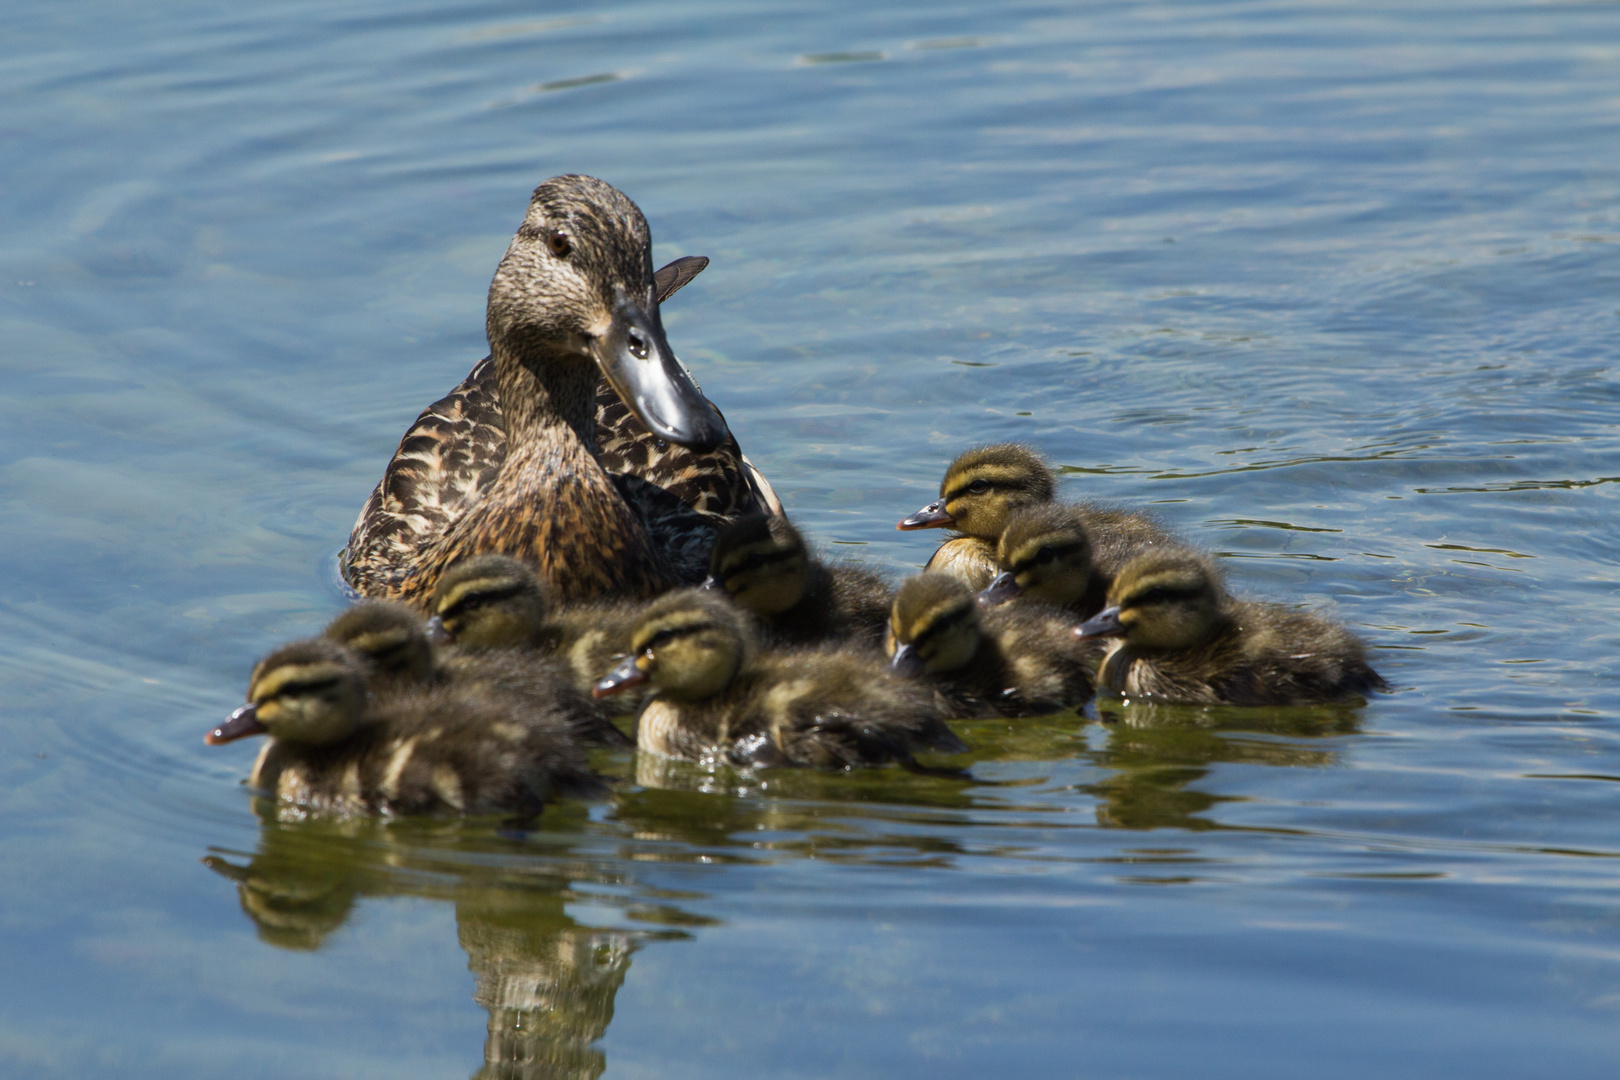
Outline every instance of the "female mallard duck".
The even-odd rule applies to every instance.
[[[653,693],[638,717],[638,749],[651,753],[691,760],[724,759],[736,764],[847,767],[896,762],[916,769],[913,755],[919,748],[958,753],[966,748],[940,718],[929,693],[920,686],[888,677],[872,654],[848,648],[792,649],[759,653],[747,615],[709,591],[686,590],[669,594],[648,607],[634,630],[630,656],[596,684],[595,693],[603,697],[640,684],[650,684]]]
[[[813,558],[796,528],[783,516],[750,514],[726,526],[718,534],[711,554],[710,575],[703,588],[723,591],[736,604],[754,615],[772,641],[787,644],[809,644],[843,638],[876,646],[881,642],[893,591],[879,575],[851,565],[830,566]]]
[[[282,802],[323,813],[415,814],[449,812],[476,815],[499,813],[538,814],[544,802],[563,795],[600,795],[604,784],[588,767],[563,718],[495,693],[474,693],[449,685],[368,697],[362,661],[350,650],[326,638],[285,645],[259,662],[251,676],[247,703],[205,738],[212,745],[259,733],[271,736],[252,769],[249,784]]]
[[[574,734],[591,743],[623,747],[633,744],[587,694],[590,684],[580,687],[565,661],[513,646],[443,655],[436,650],[421,617],[403,604],[386,601],[360,601],[335,618],[322,635],[347,647],[363,662],[368,689],[374,694],[388,694],[448,683],[467,690],[491,689],[523,699],[540,708],[566,717]]]
[[[644,605],[628,601],[595,603],[554,611],[545,590],[529,567],[507,555],[485,554],[458,562],[442,575],[431,602],[430,636],[465,656],[506,653],[554,655],[566,668],[570,683],[582,693],[588,693],[599,676],[628,653],[632,630]]]
[[[1020,444],[998,444],[965,450],[950,466],[941,484],[941,497],[896,525],[903,530],[945,527],[961,534],[941,545],[924,568],[953,574],[977,591],[986,588],[1005,567],[1000,564],[997,546],[1011,516],[1022,508],[1052,504],[1056,483],[1050,467],[1033,448]],[[1095,564],[1110,573],[1144,546],[1175,541],[1173,536],[1149,515],[1088,502],[1068,507],[1090,535]]]
[[[926,572],[903,583],[894,602],[887,644],[893,672],[902,676],[923,678],[934,686],[948,715],[962,717],[1047,715],[1086,702],[1093,693],[1093,675],[1101,650],[1073,639],[1073,621],[1040,604],[1009,605],[982,612],[969,588],[957,578],[938,572]]]
[[[1234,599],[1227,595],[1219,571],[1207,557],[1186,548],[1164,547],[1147,552],[1128,563],[1116,577],[1107,599],[1109,606],[1073,630],[1077,638],[1111,638],[1098,677],[1098,689],[1126,697],[1193,703],[1252,705],[1286,705],[1330,702],[1390,688],[1368,663],[1364,644],[1349,631],[1319,616],[1274,604]]]
[[[453,393],[424,412],[410,429],[353,529],[343,560],[345,577],[361,594],[424,604],[444,567],[466,555],[495,550],[530,558],[561,599],[571,601],[622,595],[649,596],[675,584],[702,580],[714,526],[734,515],[774,504],[774,496],[744,461],[723,421],[670,351],[660,323],[646,221],[632,202],[606,183],[584,176],[562,176],[542,183],[491,284],[487,322],[491,353]],[[696,272],[689,264],[664,281],[666,296]],[[618,403],[598,391],[604,375]],[[623,470],[611,478],[598,454],[607,452],[606,464]]]

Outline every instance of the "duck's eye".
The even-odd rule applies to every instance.
[[[765,564],[765,557],[760,553],[756,552],[751,554],[744,560],[743,567],[746,570],[757,570]]]
[[[971,493],[976,494],[985,494],[990,488],[990,483],[982,479],[971,482],[967,490]]]
[[[1042,564],[1051,563],[1056,557],[1056,553],[1049,547],[1044,546],[1037,552],[1037,561]]]
[[[1169,592],[1161,587],[1154,587],[1136,597],[1133,602],[1134,605],[1144,605],[1162,603],[1169,599]]]
[[[548,246],[553,255],[560,258],[567,257],[572,251],[572,245],[567,235],[560,231],[553,231],[548,238]]]

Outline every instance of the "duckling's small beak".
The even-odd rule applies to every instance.
[[[1076,638],[1088,638],[1118,636],[1124,636],[1125,628],[1120,619],[1120,607],[1114,606],[1105,609],[1073,629],[1073,633]]]
[[[714,575],[708,575],[698,588],[707,591],[722,591],[721,581]]]
[[[928,504],[912,515],[897,523],[897,529],[907,531],[949,526],[954,523],[954,519],[945,509],[945,500],[941,499]]]
[[[428,620],[425,630],[426,637],[430,643],[436,647],[444,647],[454,643],[454,637],[445,626],[441,616],[435,615]]]
[[[890,671],[894,674],[902,677],[911,678],[917,677],[923,674],[925,665],[923,660],[910,643],[897,645],[891,659]]]
[[[645,305],[620,293],[607,333],[591,340],[591,353],[618,395],[657,437],[700,451],[712,450],[726,440],[730,433],[715,407],[703,396],[676,358],[665,337],[656,303]]]
[[[1024,590],[1017,584],[1012,571],[1003,571],[987,587],[978,593],[976,598],[979,605],[985,608],[992,608],[1020,596]]]
[[[628,657],[611,672],[597,681],[592,688],[592,697],[600,699],[647,682],[649,678],[648,673],[637,666],[637,657],[633,655]]]
[[[209,745],[219,745],[249,736],[266,733],[268,729],[257,720],[256,705],[250,703],[242,706],[233,711],[224,723],[205,735],[205,743]]]

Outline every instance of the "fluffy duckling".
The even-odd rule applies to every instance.
[[[924,569],[948,573],[967,583],[974,590],[983,590],[999,572],[995,546],[1010,512],[1018,507],[1052,502],[1055,492],[1055,480],[1044,460],[1031,448],[1016,442],[975,447],[961,453],[949,466],[940,484],[940,498],[896,524],[899,530],[947,528],[959,534],[941,544]]]
[[[919,748],[958,753],[966,748],[942,721],[930,694],[921,686],[890,678],[871,654],[848,648],[774,650],[760,655],[746,614],[707,590],[682,590],[651,603],[635,627],[630,656],[596,684],[594,692],[603,697],[640,684],[650,684],[653,693],[638,718],[638,748],[646,752],[691,760],[726,760],[739,765],[800,765],[838,768],[894,762],[917,769],[912,756]]]
[[[353,652],[326,638],[286,644],[259,662],[249,679],[248,702],[205,738],[213,746],[258,733],[271,736],[252,769],[250,784],[281,801],[319,812],[409,814],[453,812],[474,815],[498,813],[537,814],[545,802],[563,795],[600,795],[604,784],[588,767],[564,717],[494,693],[475,693],[448,685],[367,698],[364,665]]]
[[[1021,596],[1071,611],[1082,619],[1097,613],[1104,605],[1115,574],[1133,557],[1151,548],[1178,542],[1148,515],[1090,503],[1072,505],[1053,503],[1020,508],[1010,513],[996,549],[1001,572],[980,595],[980,602],[988,607]]]
[[[431,601],[432,618],[428,621],[428,634],[442,645],[454,645],[461,655],[509,650],[556,655],[567,667],[571,683],[582,693],[588,693],[599,675],[628,653],[632,628],[643,605],[633,602],[606,602],[553,611],[549,596],[530,567],[506,555],[488,554],[460,561],[443,574]]]
[[[902,583],[893,606],[887,643],[893,672],[905,676],[921,676],[933,684],[948,715],[965,717],[1046,715],[1087,701],[1093,692],[1093,673],[1102,651],[1072,637],[1072,620],[1041,604],[1009,605],[982,612],[968,586],[950,575],[927,571]]]
[[[812,558],[798,530],[785,517],[756,514],[743,517],[720,531],[711,554],[711,572],[703,588],[722,591],[736,604],[756,616],[771,641],[787,644],[808,644],[834,639],[850,639],[875,645],[880,644],[893,592],[879,575],[851,565],[830,566]]]
[[[1121,570],[1108,594],[1108,607],[1072,631],[1080,638],[1111,638],[1098,678],[1099,689],[1126,697],[1195,703],[1278,705],[1324,703],[1390,688],[1369,665],[1363,643],[1349,631],[1319,616],[1274,604],[1234,599],[1226,593],[1219,571],[1207,557],[1186,548],[1164,547],[1139,555]]]
[[[625,747],[633,744],[578,685],[565,661],[518,648],[495,648],[442,656],[436,652],[421,618],[406,605],[385,601],[360,601],[335,618],[322,635],[351,649],[365,666],[368,688],[374,695],[416,690],[446,682],[464,689],[489,688],[526,699],[539,708],[567,716],[575,735],[594,744]]]

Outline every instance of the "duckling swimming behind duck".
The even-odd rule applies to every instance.
[[[1073,639],[1072,620],[1042,604],[1016,604],[983,611],[966,585],[948,574],[927,572],[903,582],[894,602],[887,644],[893,670],[903,676],[921,676],[936,688],[947,715],[962,717],[1046,715],[1085,703],[1093,692],[1093,674],[1102,650]]]
[[[808,644],[835,639],[847,639],[876,645],[881,642],[893,591],[879,575],[851,565],[830,566],[811,557],[798,530],[785,517],[756,514],[739,519],[719,532],[711,556],[711,572],[704,588],[723,591],[736,604],[755,615],[772,641],[788,644]]]
[[[1226,592],[1219,571],[1208,558],[1187,548],[1164,547],[1139,555],[1121,570],[1108,594],[1108,607],[1073,631],[1079,638],[1111,638],[1098,678],[1099,689],[1127,697],[1194,703],[1253,705],[1288,705],[1330,702],[1390,688],[1368,663],[1364,643],[1347,630],[1319,616],[1268,603],[1232,599]]]
[[[321,636],[349,647],[365,665],[368,689],[375,695],[418,690],[437,684],[452,684],[461,689],[492,689],[524,699],[539,709],[566,716],[575,735],[593,744],[626,747],[632,742],[612,724],[610,719],[576,682],[566,662],[527,649],[498,647],[439,654],[431,643],[428,629],[414,611],[401,604],[385,601],[359,601],[334,619]]]
[[[638,748],[645,752],[692,760],[723,759],[739,765],[796,765],[840,768],[896,762],[915,769],[914,753],[923,749],[954,753],[966,748],[941,720],[930,693],[920,686],[889,677],[872,654],[848,648],[782,649],[760,654],[746,614],[708,591],[686,590],[667,595],[649,606],[635,628],[630,657],[598,682],[594,692],[601,697],[644,683],[654,690],[638,720]]]
[[[585,797],[602,794],[604,783],[590,769],[564,718],[522,705],[508,697],[442,686],[367,698],[363,664],[354,653],[330,639],[313,639],[284,646],[258,662],[250,679],[247,703],[206,736],[215,745],[258,733],[271,736],[252,769],[250,784],[284,803],[331,814],[380,813],[401,815],[450,812],[473,815],[501,813],[537,814],[545,802],[567,794]]]
[[[907,531],[943,527],[961,534],[944,542],[923,569],[951,574],[976,591],[984,589],[999,571],[995,546],[1010,512],[1020,507],[1052,502],[1056,484],[1051,470],[1037,452],[1024,444],[1008,443],[975,447],[960,453],[947,469],[940,486],[940,498],[899,522],[896,528]]]

